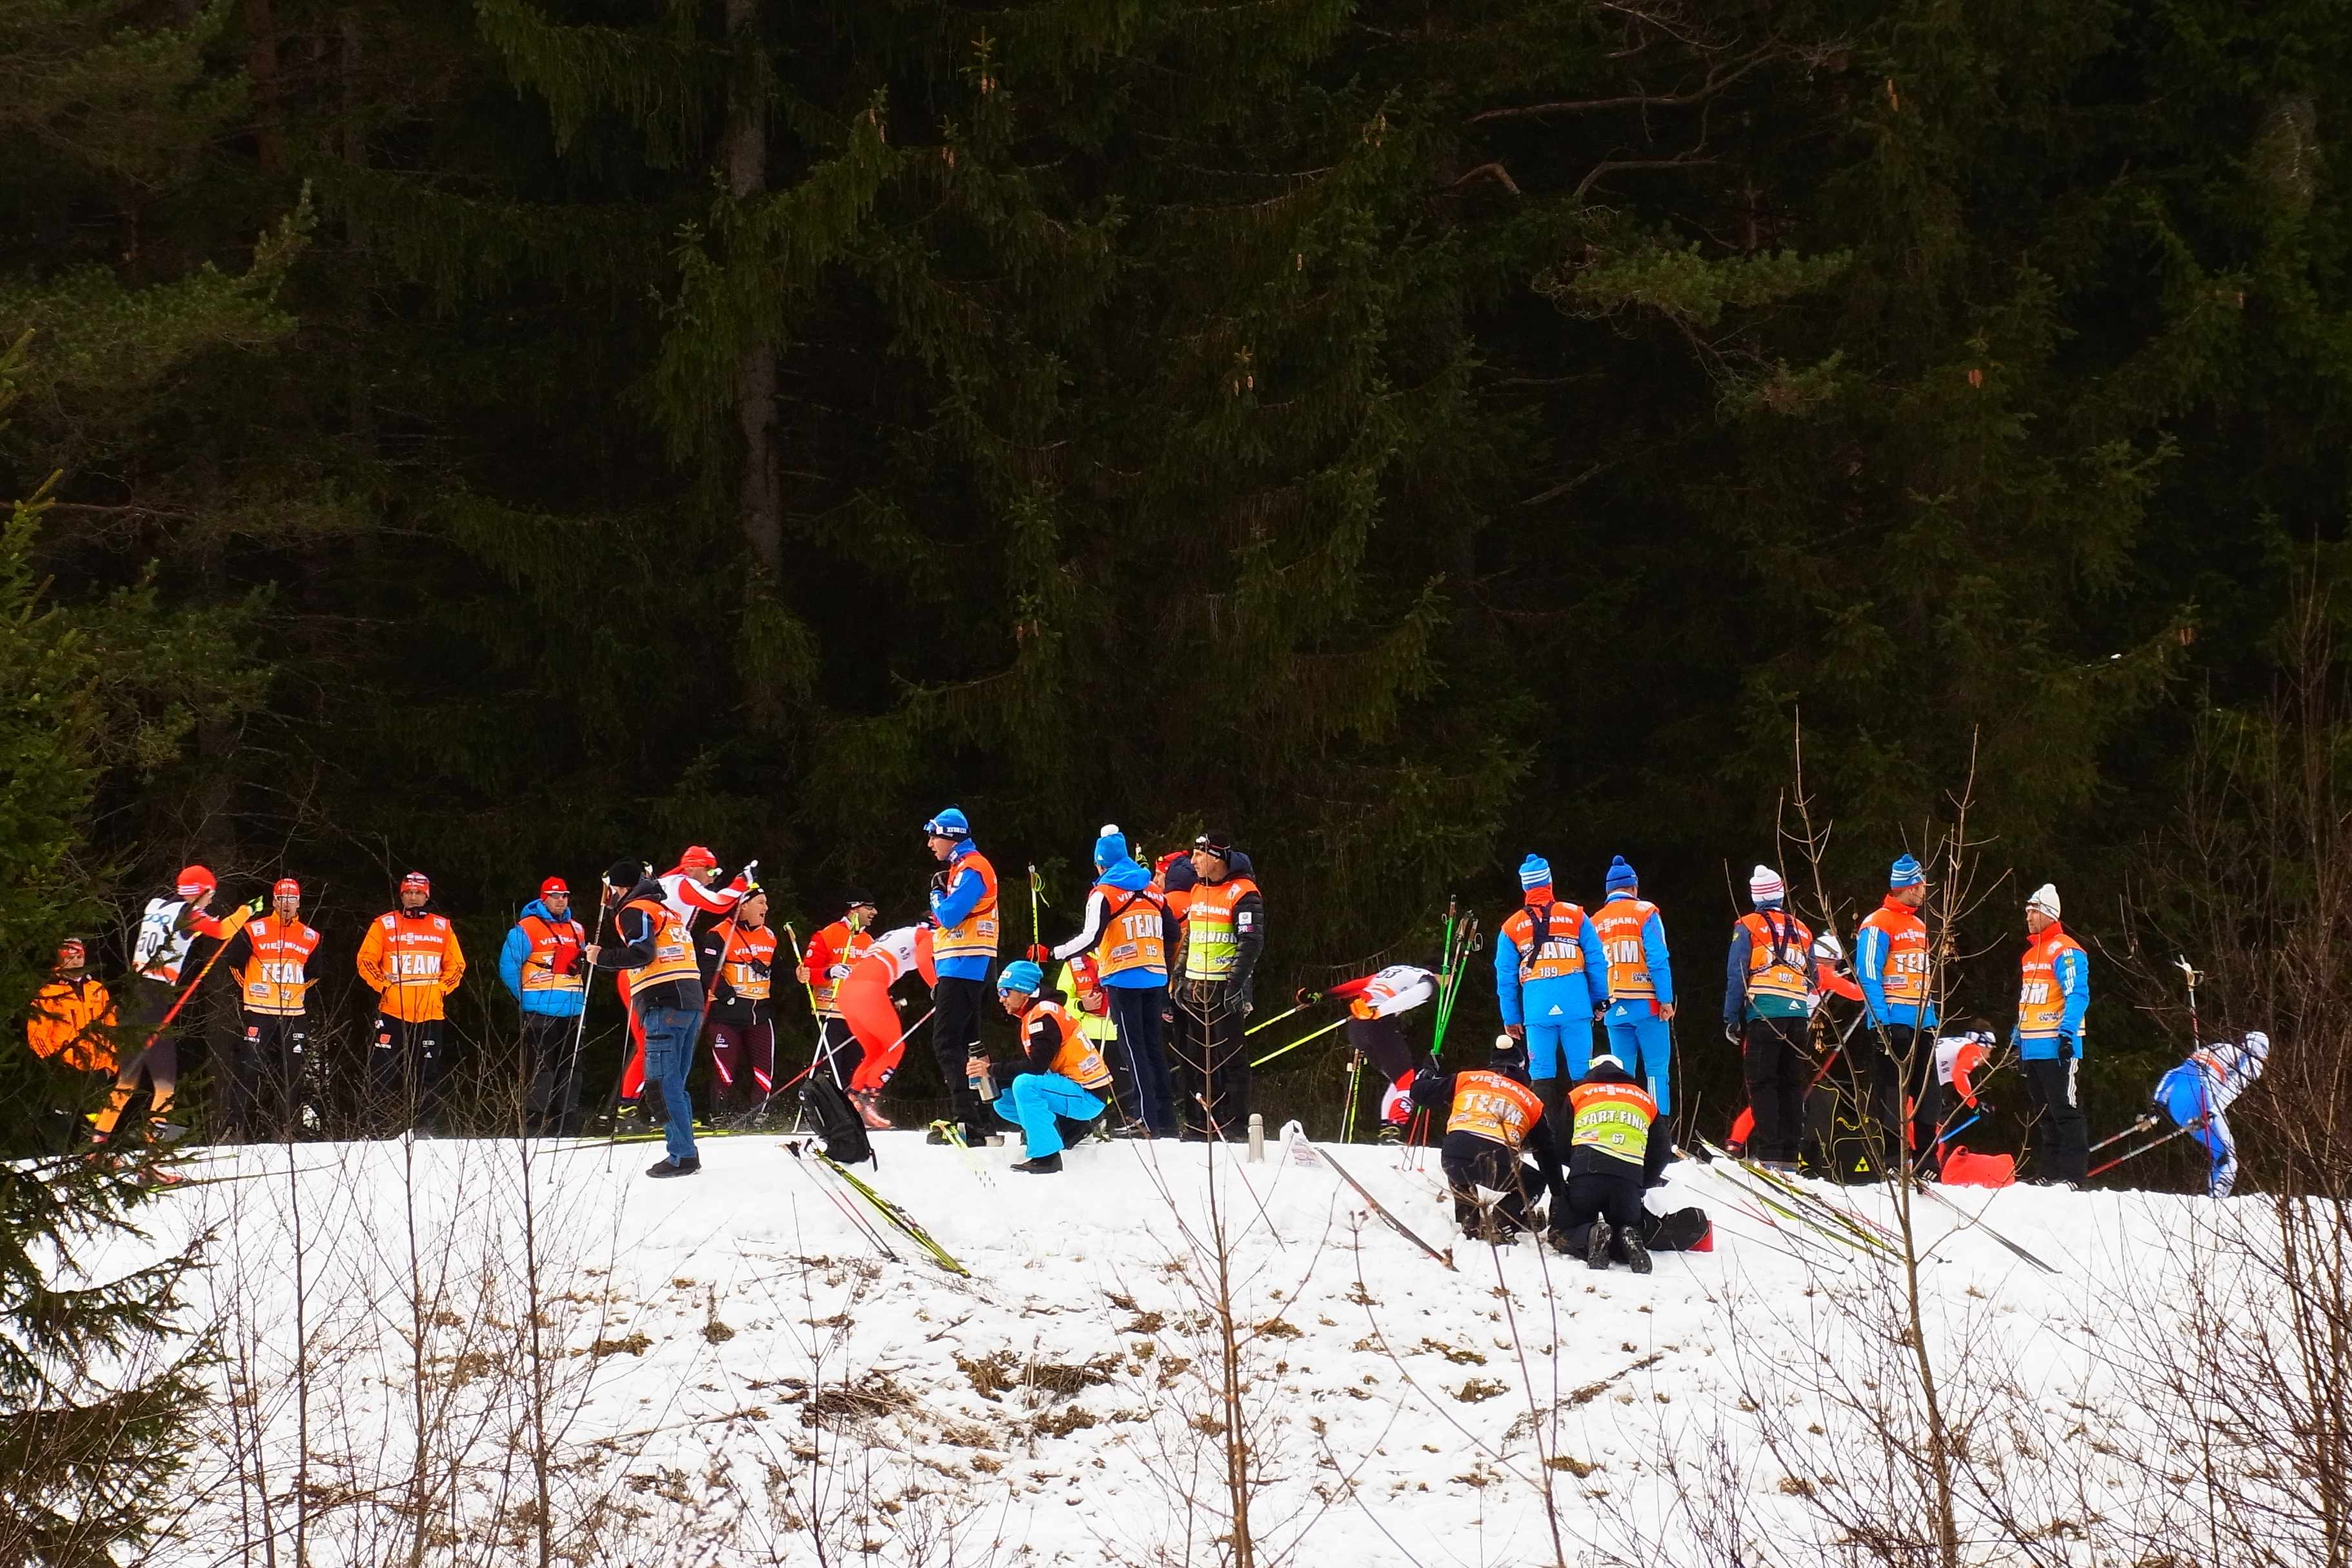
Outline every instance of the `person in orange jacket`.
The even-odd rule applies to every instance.
[[[58,944],[52,976],[37,990],[26,1027],[27,1043],[35,1055],[68,1071],[86,1075],[111,1075],[116,1068],[116,1047],[110,1032],[117,1021],[110,994],[103,984],[87,973],[86,947],[80,938],[68,936]],[[84,1105],[95,1100],[103,1079],[92,1081],[87,1092],[73,1097],[76,1102],[61,1113],[77,1117]]]
[[[117,1051],[110,1032],[117,1023],[112,999],[106,986],[87,972],[86,946],[80,938],[68,936],[59,943],[51,978],[37,991],[26,1026],[27,1043],[36,1055],[78,1073],[112,1073],[117,1066]]]
[[[426,875],[414,870],[401,879],[398,907],[373,921],[357,954],[356,968],[362,981],[380,994],[380,1004],[373,1021],[369,1078],[379,1106],[397,1106],[400,1125],[429,1131],[437,1110],[445,1021],[445,998],[462,983],[467,963],[451,921],[430,910],[431,884]]]

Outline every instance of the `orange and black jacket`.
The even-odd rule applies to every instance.
[[[667,894],[658,879],[646,878],[634,887],[614,917],[615,939],[602,945],[596,967],[605,970],[640,970],[654,963],[662,925],[644,905],[663,906]],[[705,1009],[705,990],[699,974],[660,982],[646,988],[631,985],[627,996],[632,1010],[658,1006],[677,1008],[698,1013]]]

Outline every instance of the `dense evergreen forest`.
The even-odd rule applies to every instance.
[[[1800,767],[1841,928],[1965,814],[1980,902],[1958,913],[1958,1001],[2008,1024],[2024,893],[2054,880],[2094,960],[2093,1121],[2117,1122],[2187,1033],[2164,973],[2176,948],[2220,939],[2254,958],[2214,1006],[2263,1024],[2259,952],[2327,879],[2279,815],[2287,754],[2306,805],[2329,788],[2352,330],[2347,204],[2334,187],[2352,35],[2334,5],[2141,0],[1318,0],[754,5],[753,0],[0,0],[0,345],[9,352],[0,494],[18,501],[0,571],[0,914],[13,1017],[69,927],[105,939],[186,858],[213,865],[235,898],[301,876],[335,975],[404,870],[426,869],[480,964],[538,879],[709,842],[804,921],[855,882],[907,919],[930,870],[919,824],[953,802],[1002,867],[1041,867],[1049,936],[1068,934],[1097,826],[1116,820],[1150,850],[1220,826],[1255,858],[1286,988],[1388,954],[1429,959],[1448,895],[1499,917],[1528,849],[1589,902],[1619,852],[1664,909],[1691,1013],[1680,1044],[1693,1089],[1727,1118],[1738,1075],[1712,1025],[1735,887],[1772,861],[1820,918],[1792,809]]]

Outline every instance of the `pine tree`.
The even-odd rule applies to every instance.
[[[194,1242],[126,1270],[102,1258],[111,1243],[137,1242],[145,1188],[136,1177],[85,1159],[77,1142],[60,1154],[57,1110],[77,1108],[31,1053],[13,1045],[0,1058],[0,1562],[63,1565],[110,1563],[114,1548],[148,1539],[193,1440],[192,1425],[208,1396],[201,1327],[189,1320],[182,1289],[201,1252]],[[59,937],[95,927],[105,882],[91,858],[90,814],[108,780],[153,777],[213,700],[232,695],[250,700],[254,684],[224,651],[223,637],[239,628],[223,616],[177,617],[160,611],[152,584],[79,607],[51,601],[33,563],[47,494],[16,499],[0,532],[0,925],[13,939],[0,952],[0,1016],[24,1018]],[[0,359],[0,424],[16,398],[30,341],[21,336]]]

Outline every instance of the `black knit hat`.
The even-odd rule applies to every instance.
[[[1221,860],[1230,861],[1232,851],[1232,842],[1229,837],[1223,833],[1212,831],[1202,834],[1194,841],[1194,849],[1207,852]]]
[[[648,873],[647,864],[641,860],[625,858],[615,862],[604,877],[606,886],[624,891],[634,889]]]
[[[873,897],[862,889],[849,889],[843,892],[839,905],[845,911],[860,907],[873,908],[877,907]]]

